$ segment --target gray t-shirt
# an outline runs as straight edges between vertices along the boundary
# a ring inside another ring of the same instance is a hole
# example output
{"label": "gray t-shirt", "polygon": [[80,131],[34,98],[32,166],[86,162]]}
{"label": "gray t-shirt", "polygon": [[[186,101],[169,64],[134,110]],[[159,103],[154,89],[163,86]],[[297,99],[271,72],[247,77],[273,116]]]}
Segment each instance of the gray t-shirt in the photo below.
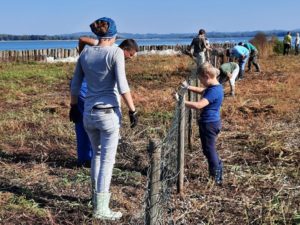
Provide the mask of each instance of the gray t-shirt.
{"label": "gray t-shirt", "polygon": [[102,105],[103,108],[112,107],[120,107],[120,99],[119,95],[130,91],[126,76],[124,55],[123,50],[116,46],[107,46],[103,47],[97,46],[87,47],[81,52],[75,70],[71,85],[71,94],[77,96],[80,94],[80,87],[84,76],[87,83],[87,93],[85,101],[85,112],[89,112],[94,105]]}

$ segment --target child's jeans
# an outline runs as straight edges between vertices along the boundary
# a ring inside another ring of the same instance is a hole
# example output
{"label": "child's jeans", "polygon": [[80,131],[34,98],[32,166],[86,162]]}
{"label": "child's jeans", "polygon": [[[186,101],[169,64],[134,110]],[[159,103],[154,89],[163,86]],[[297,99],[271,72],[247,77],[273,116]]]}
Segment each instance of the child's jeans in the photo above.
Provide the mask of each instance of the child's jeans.
{"label": "child's jeans", "polygon": [[119,108],[112,109],[93,109],[89,112],[85,112],[84,117],[84,124],[86,132],[87,132],[92,145],[93,151],[91,170],[92,186],[95,192],[99,193],[102,192],[109,192],[113,169],[115,163],[115,159],[119,138],[119,131],[121,120],[121,113]]}
{"label": "child's jeans", "polygon": [[218,122],[210,122],[206,123],[202,122],[199,122],[199,129],[203,152],[207,159],[208,160],[209,170],[214,170],[218,168],[220,164],[220,160],[216,149],[216,140],[217,136],[221,129],[221,121],[216,121]]}
{"label": "child's jeans", "polygon": [[[88,136],[84,128],[83,121],[83,120],[78,121],[80,122],[75,123],[75,128],[77,144],[77,163],[80,167],[80,165],[84,165],[86,163],[90,163],[92,158],[92,147]],[[80,98],[78,98],[78,106],[81,113],[83,114],[84,108],[84,101]]]}

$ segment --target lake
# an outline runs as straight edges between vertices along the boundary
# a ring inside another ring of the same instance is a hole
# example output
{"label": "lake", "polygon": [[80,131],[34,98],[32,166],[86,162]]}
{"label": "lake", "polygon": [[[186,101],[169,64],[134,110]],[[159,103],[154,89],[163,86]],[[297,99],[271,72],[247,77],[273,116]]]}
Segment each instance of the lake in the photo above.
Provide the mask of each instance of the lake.
{"label": "lake", "polygon": [[[57,40],[52,41],[46,40],[39,41],[0,41],[0,50],[23,50],[46,49],[53,49],[60,48],[69,49],[76,48],[78,41],[76,40]],[[181,38],[177,39],[135,39],[140,46],[159,45],[187,45],[191,43],[192,39],[186,38]],[[244,42],[249,40],[253,37],[233,37],[229,38],[209,38],[210,43],[224,43],[228,42],[237,43],[242,41]],[[121,43],[124,39],[120,39],[116,41],[117,44]]]}

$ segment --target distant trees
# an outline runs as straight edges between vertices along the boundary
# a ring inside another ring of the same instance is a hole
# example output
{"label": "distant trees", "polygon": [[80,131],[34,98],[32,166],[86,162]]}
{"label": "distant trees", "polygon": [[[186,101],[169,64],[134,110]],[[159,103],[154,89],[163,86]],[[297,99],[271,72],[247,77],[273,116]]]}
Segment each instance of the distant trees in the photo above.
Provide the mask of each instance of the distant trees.
{"label": "distant trees", "polygon": [[47,35],[16,35],[0,34],[0,41],[9,41],[26,40],[72,40],[77,39],[79,38],[74,36],[68,35],[69,36],[59,35],[55,35],[51,36]]}
{"label": "distant trees", "polygon": [[[81,32],[77,33],[60,35],[18,35],[0,34],[0,41],[26,40],[77,40],[80,36],[84,36],[95,37],[92,32]],[[180,33],[160,34],[152,33],[142,34],[122,33],[118,34],[118,38],[124,39],[128,38],[139,39],[145,39],[158,38],[162,39],[183,38],[193,38],[197,33]],[[208,32],[207,35],[210,38],[217,38],[238,37],[253,37],[262,32],[258,31],[250,31],[248,32]],[[285,35],[287,31],[277,30],[279,31],[267,31],[263,33],[268,37],[277,36],[281,36],[281,37]],[[291,32],[300,32],[300,29]]]}

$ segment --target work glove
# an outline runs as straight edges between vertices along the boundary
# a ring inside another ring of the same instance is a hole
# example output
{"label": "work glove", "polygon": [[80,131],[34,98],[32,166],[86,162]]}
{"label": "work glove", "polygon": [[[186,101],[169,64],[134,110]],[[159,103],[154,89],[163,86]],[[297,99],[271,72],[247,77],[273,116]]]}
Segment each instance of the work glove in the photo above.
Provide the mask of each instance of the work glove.
{"label": "work glove", "polygon": [[138,119],[137,112],[135,111],[131,111],[129,110],[130,125],[131,128],[133,128],[137,125],[138,121]]}
{"label": "work glove", "polygon": [[183,95],[188,91],[189,83],[188,85],[187,81],[185,81],[181,83],[180,88],[179,86],[178,94],[182,96]]}
{"label": "work glove", "polygon": [[81,112],[80,112],[77,104],[72,104],[69,112],[69,118],[71,122],[77,123],[81,121],[82,120],[82,116]]}
{"label": "work glove", "polygon": [[177,102],[181,101],[180,100],[180,98],[177,92],[175,93],[174,94],[174,98],[176,101]]}

